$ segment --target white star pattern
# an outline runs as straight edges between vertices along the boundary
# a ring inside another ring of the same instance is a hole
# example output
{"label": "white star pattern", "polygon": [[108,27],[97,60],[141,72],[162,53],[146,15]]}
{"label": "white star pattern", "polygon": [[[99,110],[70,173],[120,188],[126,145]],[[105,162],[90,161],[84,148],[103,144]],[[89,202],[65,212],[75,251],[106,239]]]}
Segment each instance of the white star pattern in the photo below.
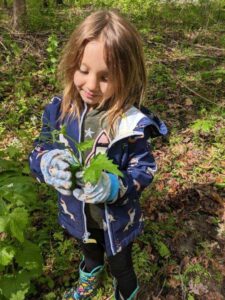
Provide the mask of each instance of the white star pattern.
{"label": "white star pattern", "polygon": [[85,130],[85,137],[89,137],[92,138],[92,136],[94,133],[91,129],[90,127],[89,129]]}

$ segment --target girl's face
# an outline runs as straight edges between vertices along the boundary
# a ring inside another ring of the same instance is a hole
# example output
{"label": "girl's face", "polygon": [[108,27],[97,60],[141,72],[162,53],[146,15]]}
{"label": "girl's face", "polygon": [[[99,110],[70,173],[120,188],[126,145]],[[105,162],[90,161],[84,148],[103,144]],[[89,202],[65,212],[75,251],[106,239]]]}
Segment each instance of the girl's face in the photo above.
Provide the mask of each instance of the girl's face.
{"label": "girl's face", "polygon": [[75,71],[74,78],[74,83],[83,101],[90,107],[96,106],[104,100],[110,98],[113,94],[113,89],[112,82],[109,76],[109,71],[104,59],[104,42],[97,40],[93,40],[86,45],[79,69]]}

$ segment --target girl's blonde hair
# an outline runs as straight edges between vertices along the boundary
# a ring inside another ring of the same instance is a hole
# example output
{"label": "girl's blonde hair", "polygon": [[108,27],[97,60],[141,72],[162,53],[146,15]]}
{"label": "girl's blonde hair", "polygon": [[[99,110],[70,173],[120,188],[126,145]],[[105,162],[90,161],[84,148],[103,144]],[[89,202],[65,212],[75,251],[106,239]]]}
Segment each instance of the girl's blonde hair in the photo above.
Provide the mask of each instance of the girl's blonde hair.
{"label": "girl's blonde hair", "polygon": [[133,105],[139,107],[144,95],[146,84],[146,74],[141,39],[136,29],[125,19],[116,12],[112,10],[102,10],[90,14],[74,31],[64,49],[59,66],[58,71],[59,76],[63,83],[63,97],[61,109],[61,120],[68,114],[73,117],[78,116],[79,119],[83,106],[83,102],[74,84],[74,72],[78,69],[81,62],[85,47],[89,41],[101,39],[105,45],[105,59],[113,85],[114,93],[112,97],[99,104],[98,108],[107,107],[107,112],[104,117],[107,119],[108,125],[110,130],[114,130],[116,126],[116,122],[121,115]]}

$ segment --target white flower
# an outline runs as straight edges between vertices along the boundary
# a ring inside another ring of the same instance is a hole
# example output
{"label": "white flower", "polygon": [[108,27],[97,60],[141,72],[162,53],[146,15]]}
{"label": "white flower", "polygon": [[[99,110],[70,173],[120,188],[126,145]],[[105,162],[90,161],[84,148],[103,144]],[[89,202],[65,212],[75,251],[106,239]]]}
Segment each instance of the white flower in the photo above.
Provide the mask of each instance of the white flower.
{"label": "white flower", "polygon": [[5,186],[9,188],[10,188],[14,186],[14,184],[12,183],[9,184]]}
{"label": "white flower", "polygon": [[18,148],[22,147],[21,146],[21,144],[20,140],[16,137],[15,137],[11,140],[10,145]]}
{"label": "white flower", "polygon": [[35,126],[37,122],[37,118],[34,114],[30,119],[33,125]]}

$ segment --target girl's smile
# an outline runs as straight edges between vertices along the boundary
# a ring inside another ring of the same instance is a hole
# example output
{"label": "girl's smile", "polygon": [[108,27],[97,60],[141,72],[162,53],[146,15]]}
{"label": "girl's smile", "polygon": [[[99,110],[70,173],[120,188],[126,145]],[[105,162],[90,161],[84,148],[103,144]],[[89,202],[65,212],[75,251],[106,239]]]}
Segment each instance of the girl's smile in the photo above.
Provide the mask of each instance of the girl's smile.
{"label": "girl's smile", "polygon": [[[87,91],[83,91],[85,97],[89,98],[90,99],[91,99],[95,97],[99,95],[95,94],[94,94]],[[81,92],[82,92],[82,91],[81,90]]]}
{"label": "girl's smile", "polygon": [[104,57],[104,43],[99,40],[93,40],[86,45],[81,63],[78,70],[75,71],[74,78],[74,83],[83,101],[89,105],[92,106],[98,105],[100,103],[104,100],[109,99],[113,94],[113,89],[111,80],[109,79],[108,68],[105,62]]}

